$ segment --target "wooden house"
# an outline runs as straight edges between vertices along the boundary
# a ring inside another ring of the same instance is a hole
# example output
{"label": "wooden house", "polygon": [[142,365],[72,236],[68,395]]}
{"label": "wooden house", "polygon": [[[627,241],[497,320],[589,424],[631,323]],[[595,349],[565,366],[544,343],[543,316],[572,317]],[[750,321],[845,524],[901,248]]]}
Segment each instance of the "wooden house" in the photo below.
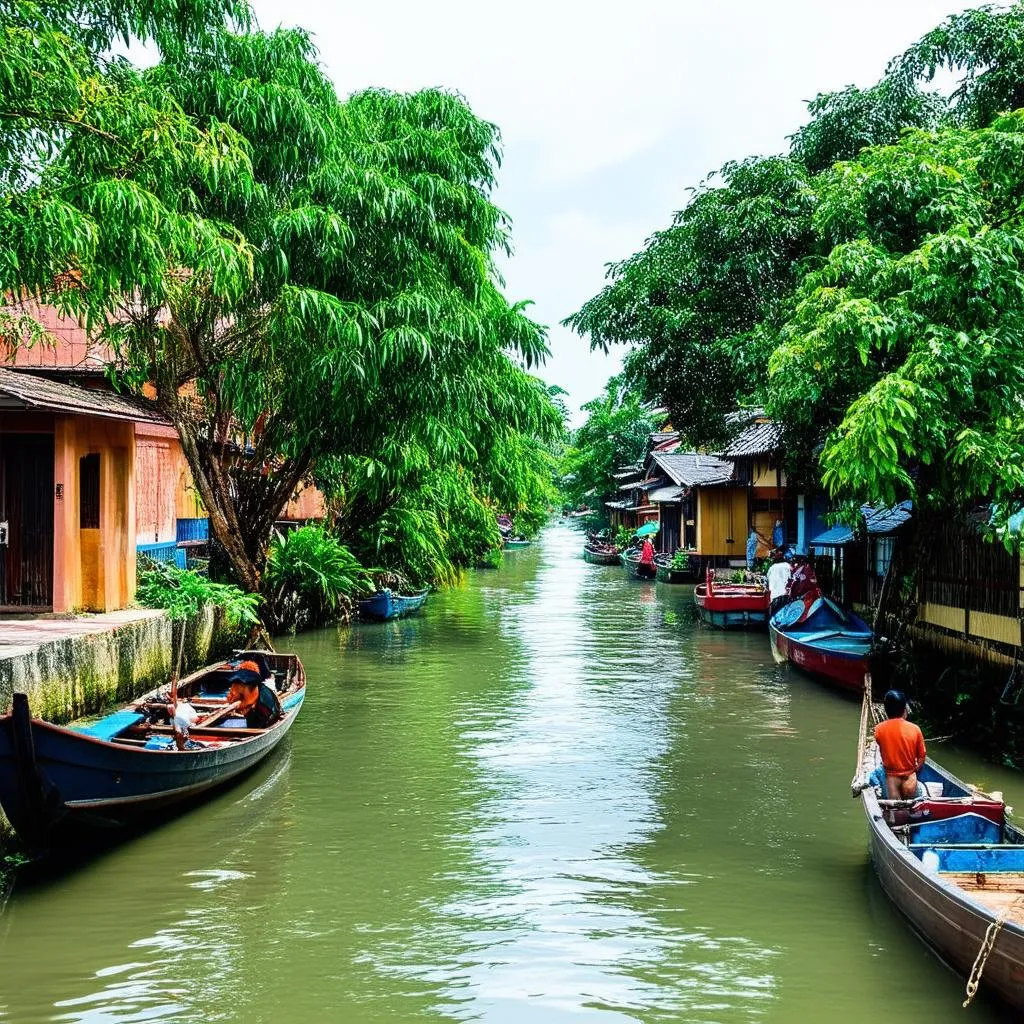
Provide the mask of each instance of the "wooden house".
{"label": "wooden house", "polygon": [[[43,328],[47,339],[30,347],[9,339],[0,354],[0,611],[55,612],[116,610],[130,605],[135,595],[136,557],[139,553],[184,566],[190,553],[202,551],[209,538],[208,522],[176,432],[151,401],[113,393],[105,371],[114,354],[91,341],[82,326],[48,306],[26,301],[4,308],[7,313],[30,317]],[[323,516],[323,497],[310,485],[294,496],[281,515],[294,522]]]}
{"label": "wooden house", "polygon": [[661,550],[668,553],[682,547],[718,564],[744,557],[747,528],[747,493],[745,487],[736,486],[732,461],[697,452],[663,451],[655,450],[649,455],[650,473],[656,468],[666,479],[665,483],[649,492],[649,500],[656,505],[660,527],[658,544]]}

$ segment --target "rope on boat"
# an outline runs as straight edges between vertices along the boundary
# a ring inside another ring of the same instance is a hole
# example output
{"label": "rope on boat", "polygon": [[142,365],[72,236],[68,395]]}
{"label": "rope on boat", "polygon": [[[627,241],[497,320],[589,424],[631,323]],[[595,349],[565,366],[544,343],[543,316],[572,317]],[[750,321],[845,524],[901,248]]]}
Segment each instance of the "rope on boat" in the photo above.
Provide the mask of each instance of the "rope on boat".
{"label": "rope on boat", "polygon": [[857,760],[854,774],[851,784],[851,794],[855,799],[867,785],[864,778],[863,766],[867,745],[867,728],[871,702],[872,690],[871,673],[865,673],[864,682],[864,692],[862,704],[858,738]]}
{"label": "rope on boat", "polygon": [[1012,912],[1019,906],[1024,906],[1024,894],[1018,896],[998,913],[989,925],[974,963],[966,988],[966,998],[962,1005],[965,1009],[969,1007],[978,990],[984,969],[992,952],[997,938],[1004,924]]}

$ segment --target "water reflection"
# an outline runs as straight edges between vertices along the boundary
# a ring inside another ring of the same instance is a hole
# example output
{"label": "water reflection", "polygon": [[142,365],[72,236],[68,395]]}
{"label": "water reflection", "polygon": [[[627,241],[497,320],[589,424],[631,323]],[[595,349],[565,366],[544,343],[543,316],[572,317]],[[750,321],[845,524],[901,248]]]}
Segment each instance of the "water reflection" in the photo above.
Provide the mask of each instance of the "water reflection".
{"label": "water reflection", "polygon": [[[323,630],[294,640],[312,682],[306,705],[285,749],[255,775],[208,804],[45,885],[17,888],[0,920],[0,1019],[18,1022],[349,1022],[430,1020],[561,1021],[809,1022],[858,1020],[885,1013],[909,1024],[960,1020],[960,981],[935,962],[895,914],[870,874],[860,810],[847,796],[858,707],[772,664],[765,634],[728,634],[700,627],[692,617],[692,588],[645,584],[579,559],[580,535],[558,525],[536,546],[510,554],[502,570],[477,574],[463,587],[432,599],[424,616],[381,625]],[[993,782],[1024,808],[1024,786],[962,753],[950,752],[951,766],[973,781]],[[1002,1015],[984,1004],[971,1007],[972,1021],[991,1024]]]}

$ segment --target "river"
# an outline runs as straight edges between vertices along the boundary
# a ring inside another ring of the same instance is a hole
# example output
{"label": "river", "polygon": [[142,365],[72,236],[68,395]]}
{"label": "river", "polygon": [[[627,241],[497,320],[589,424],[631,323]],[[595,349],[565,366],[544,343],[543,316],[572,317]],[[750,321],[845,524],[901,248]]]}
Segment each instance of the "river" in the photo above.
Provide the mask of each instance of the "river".
{"label": "river", "polygon": [[[963,983],[927,951],[888,903],[871,874],[861,806],[849,797],[859,707],[774,663],[764,633],[719,633],[693,623],[690,588],[652,586],[580,560],[580,534],[556,524],[531,548],[509,553],[501,570],[475,573],[461,588],[432,597],[423,616],[395,623],[324,630],[289,640],[308,667],[310,694],[286,747],[248,779],[207,803],[58,877],[16,885],[0,917],[0,1021],[97,1024],[156,1021],[180,1024],[477,1020],[491,1022],[860,1022],[883,1017],[906,1024],[991,1023],[1010,1016],[983,1001],[961,1011]],[[939,758],[973,783],[998,788],[1024,808],[1024,779],[959,751],[936,747]]]}

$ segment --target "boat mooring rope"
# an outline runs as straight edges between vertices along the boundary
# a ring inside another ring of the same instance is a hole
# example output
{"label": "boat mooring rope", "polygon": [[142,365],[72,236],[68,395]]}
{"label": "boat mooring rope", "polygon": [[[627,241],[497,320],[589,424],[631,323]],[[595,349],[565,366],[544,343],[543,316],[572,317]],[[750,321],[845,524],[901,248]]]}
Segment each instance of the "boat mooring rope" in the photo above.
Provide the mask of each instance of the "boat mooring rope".
{"label": "boat mooring rope", "polygon": [[872,696],[872,685],[870,673],[865,673],[864,686],[864,694],[862,704],[858,738],[857,760],[854,774],[851,784],[851,794],[855,799],[865,787],[864,780],[863,764],[867,746],[867,728]]}
{"label": "boat mooring rope", "polygon": [[1024,894],[1018,896],[1009,904],[998,913],[988,927],[971,972],[966,989],[966,998],[962,1005],[965,1009],[969,1007],[979,987],[982,975],[999,933],[1011,913],[1019,906],[1024,906]]}

